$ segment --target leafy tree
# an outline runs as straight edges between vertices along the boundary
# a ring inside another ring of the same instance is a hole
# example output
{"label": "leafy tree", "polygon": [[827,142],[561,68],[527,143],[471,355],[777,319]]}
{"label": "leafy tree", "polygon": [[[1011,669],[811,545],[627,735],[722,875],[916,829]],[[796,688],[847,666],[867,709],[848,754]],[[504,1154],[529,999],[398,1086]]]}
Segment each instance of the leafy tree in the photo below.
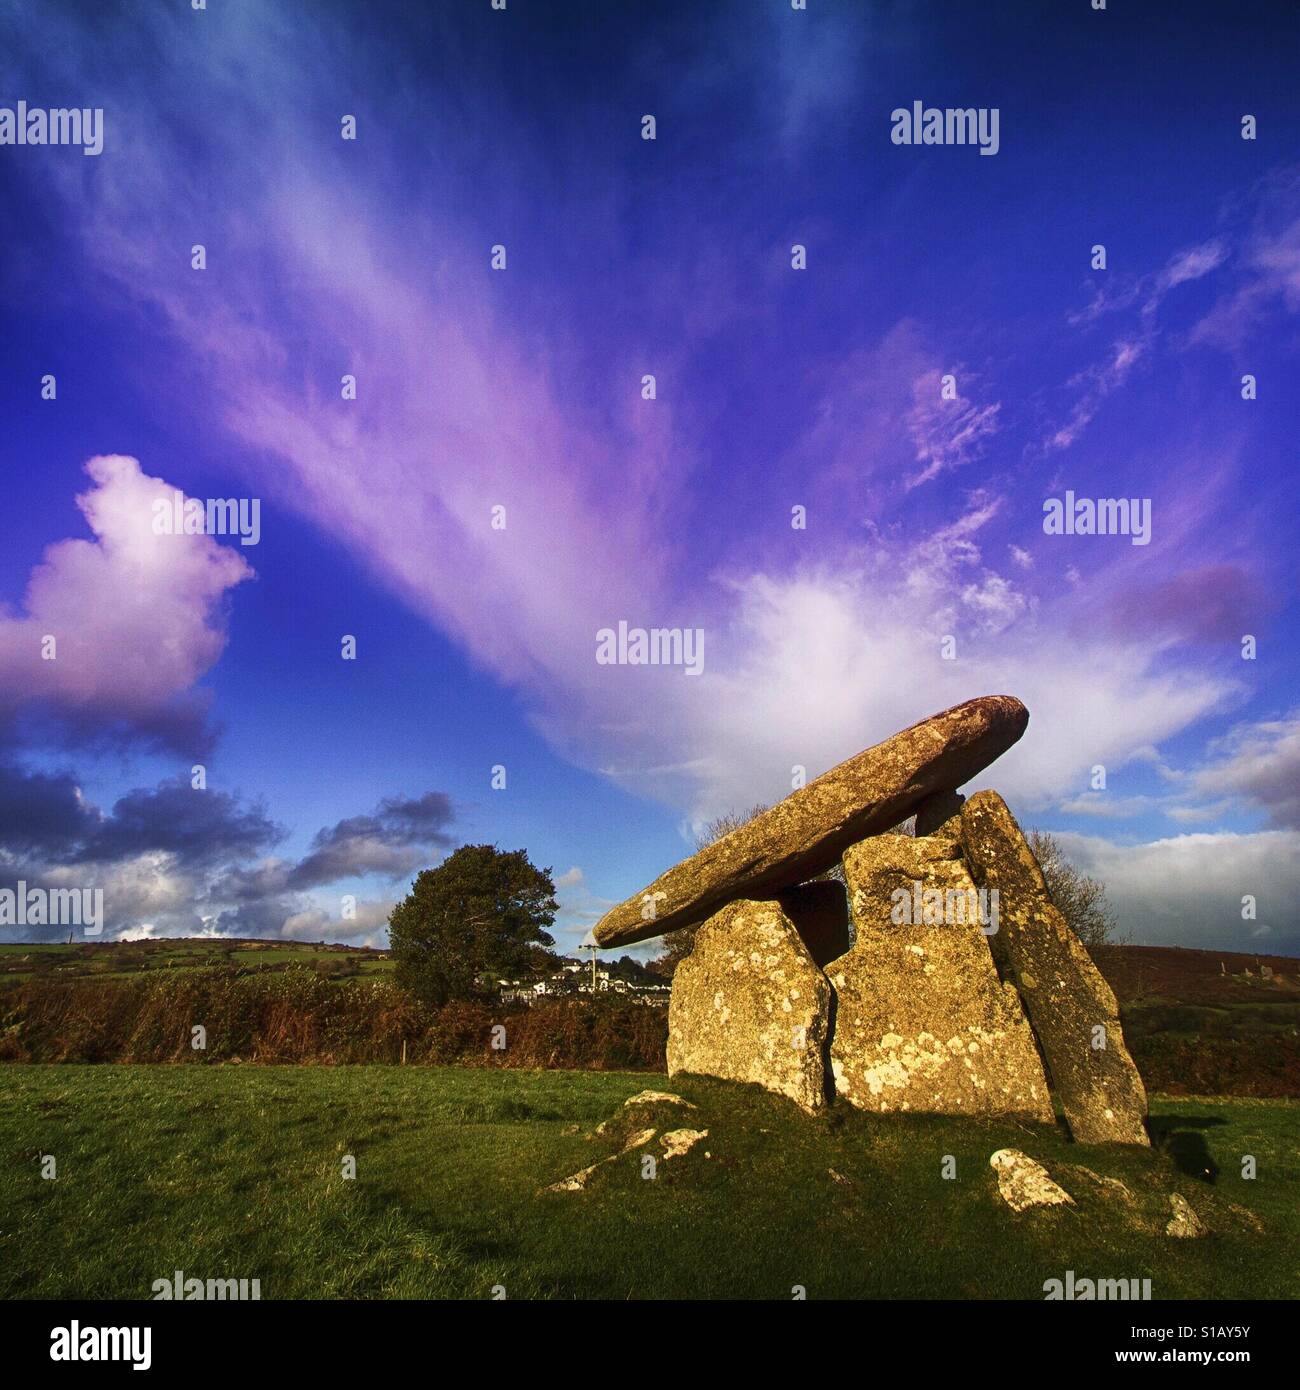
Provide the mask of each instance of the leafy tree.
{"label": "leafy tree", "polygon": [[1105,887],[1101,882],[1086,875],[1066,858],[1062,847],[1056,837],[1047,832],[1032,829],[1028,836],[1029,844],[1043,872],[1051,898],[1062,915],[1090,953],[1118,942],[1115,917],[1109,903]]}
{"label": "leafy tree", "polygon": [[692,925],[670,931],[659,940],[664,949],[662,953],[651,961],[648,968],[662,979],[670,981],[673,977],[677,967],[689,954],[692,948],[696,926]]}
{"label": "leafy tree", "polygon": [[565,958],[541,943],[530,945],[514,978],[528,978],[539,979],[554,973],[564,965]]}
{"label": "leafy tree", "polygon": [[512,978],[533,968],[540,948],[555,944],[545,929],[553,923],[558,906],[550,870],[534,867],[524,850],[504,852],[491,845],[464,845],[438,866],[419,873],[407,898],[395,907],[388,922],[397,984],[435,1007],[453,999],[488,998],[495,993],[499,978]]}
{"label": "leafy tree", "polygon": [[604,962],[603,968],[607,970],[612,979],[620,979],[636,985],[643,985],[659,983],[656,975],[650,971],[644,963],[626,954],[611,962]]}

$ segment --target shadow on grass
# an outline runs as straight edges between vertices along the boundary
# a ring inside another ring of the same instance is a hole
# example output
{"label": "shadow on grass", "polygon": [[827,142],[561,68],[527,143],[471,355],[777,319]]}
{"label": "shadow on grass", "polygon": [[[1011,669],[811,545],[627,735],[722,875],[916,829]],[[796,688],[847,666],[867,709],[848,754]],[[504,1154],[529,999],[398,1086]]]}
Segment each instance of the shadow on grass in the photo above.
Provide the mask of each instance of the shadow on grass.
{"label": "shadow on grass", "polygon": [[1216,1116],[1174,1115],[1151,1116],[1148,1125],[1155,1146],[1170,1157],[1181,1173],[1212,1185],[1218,1177],[1219,1167],[1211,1153],[1203,1131],[1224,1125],[1227,1121]]}

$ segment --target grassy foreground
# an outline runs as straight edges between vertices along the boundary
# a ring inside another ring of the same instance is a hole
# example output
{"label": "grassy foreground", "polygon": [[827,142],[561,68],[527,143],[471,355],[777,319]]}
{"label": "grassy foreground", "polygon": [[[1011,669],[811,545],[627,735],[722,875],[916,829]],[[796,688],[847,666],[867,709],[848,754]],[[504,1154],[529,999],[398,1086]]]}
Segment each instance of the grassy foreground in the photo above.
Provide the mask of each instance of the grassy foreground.
{"label": "grassy foreground", "polygon": [[[260,1278],[262,1298],[488,1297],[499,1284],[510,1298],[790,1298],[797,1284],[813,1297],[1040,1297],[1048,1277],[1152,1278],[1155,1298],[1297,1297],[1300,1223],[1300,1102],[1177,1098],[1154,1101],[1160,1151],[1084,1148],[1043,1127],[912,1117],[870,1118],[840,1109],[816,1120],[753,1088],[651,1074],[503,1071],[413,1067],[0,1067],[0,1297],[149,1297],[151,1283],[180,1269],[193,1278]],[[617,1150],[628,1112],[605,1136],[592,1131],[644,1087],[665,1087],[696,1103],[697,1111],[646,1122],[708,1129],[708,1138],[643,1178],[640,1151],[603,1166],[583,1192],[540,1193],[546,1185]],[[1078,1206],[1014,1215],[998,1195],[988,1156],[1007,1145],[1041,1160]],[[1164,1235],[1170,1191],[1183,1192],[1211,1231],[1198,1241]],[[1117,1198],[1102,1177],[1122,1178],[1134,1200]],[[56,1180],[41,1179],[42,1154],[56,1158]],[[1258,1178],[1242,1179],[1243,1154],[1255,1155]],[[346,1154],[356,1156],[356,1180],[340,1176]],[[956,1159],[956,1179],[941,1177],[945,1154]]]}

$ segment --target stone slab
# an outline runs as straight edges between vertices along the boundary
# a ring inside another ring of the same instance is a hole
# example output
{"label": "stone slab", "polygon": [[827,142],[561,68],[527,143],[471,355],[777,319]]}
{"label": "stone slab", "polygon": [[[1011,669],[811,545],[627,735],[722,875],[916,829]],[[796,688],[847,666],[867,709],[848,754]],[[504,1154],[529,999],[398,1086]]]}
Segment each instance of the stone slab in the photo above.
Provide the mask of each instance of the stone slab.
{"label": "stone slab", "polygon": [[831,1001],[830,985],[777,901],[740,900],[730,904],[698,927],[691,952],[676,968],[670,1001],[667,1058],[669,1077],[683,1072],[757,1084],[791,1099],[808,1112],[819,1111],[826,1103],[825,1060]]}
{"label": "stone slab", "polygon": [[[1042,1064],[1015,988],[1001,982],[972,897],[976,889],[953,838],[880,835],[853,847],[843,856],[855,934],[854,947],[827,970],[837,998],[831,1059],[836,1097],[868,1111],[1022,1116],[1047,1123],[1054,1117]],[[925,921],[926,890],[940,895],[948,919]]]}
{"label": "stone slab", "polygon": [[956,788],[990,764],[1023,735],[1029,712],[1014,696],[988,696],[968,701],[928,718],[841,763],[747,823],[667,871],[646,888],[607,913],[594,928],[595,939],[604,948],[630,944],[703,920],[731,901],[743,898],[764,901],[829,869],[850,845],[903,822],[932,794]]}

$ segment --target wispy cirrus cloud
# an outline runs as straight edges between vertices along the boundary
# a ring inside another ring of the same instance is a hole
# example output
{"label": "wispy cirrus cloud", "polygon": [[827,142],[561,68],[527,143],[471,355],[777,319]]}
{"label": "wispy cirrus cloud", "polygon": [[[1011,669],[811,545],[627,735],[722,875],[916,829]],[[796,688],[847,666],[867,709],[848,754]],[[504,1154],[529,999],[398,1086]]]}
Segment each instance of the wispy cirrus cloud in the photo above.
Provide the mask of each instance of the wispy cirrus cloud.
{"label": "wispy cirrus cloud", "polygon": [[1103,362],[1090,366],[1070,379],[1067,387],[1079,393],[1067,419],[1049,435],[1043,446],[1046,453],[1067,449],[1075,444],[1097,415],[1106,399],[1127,383],[1134,369],[1148,353],[1152,335],[1148,332],[1140,336],[1120,338],[1112,344],[1107,357]]}
{"label": "wispy cirrus cloud", "polygon": [[1123,276],[1106,270],[1102,288],[1096,289],[1089,306],[1068,319],[1073,326],[1088,326],[1108,315],[1130,313],[1131,326],[1113,338],[1102,358],[1074,375],[1066,386],[1076,397],[1065,419],[1050,431],[1040,446],[1045,454],[1072,448],[1091,425],[1109,397],[1127,385],[1137,370],[1148,361],[1161,336],[1158,314],[1167,296],[1180,286],[1198,281],[1221,267],[1230,256],[1227,240],[1217,237],[1175,252],[1159,270],[1140,276]]}
{"label": "wispy cirrus cloud", "polygon": [[1300,168],[1287,168],[1265,180],[1243,248],[1237,281],[1225,290],[1189,334],[1190,343],[1239,351],[1255,335],[1270,312],[1279,309],[1292,314],[1300,310]]}
{"label": "wispy cirrus cloud", "polygon": [[[482,135],[395,74],[362,116],[360,143],[341,143],[320,76],[339,72],[338,36],[304,26],[269,6],[204,34],[205,63],[189,62],[197,38],[172,13],[140,20],[162,57],[153,87],[122,94],[118,110],[131,158],[105,161],[93,185],[61,165],[62,209],[91,262],[205,377],[193,413],[294,510],[522,698],[535,721],[562,753],[699,818],[786,792],[795,766],[813,773],[934,709],[985,691],[1010,690],[1031,705],[1031,733],[997,770],[999,785],[1036,806],[1068,794],[1093,762],[1117,766],[1222,708],[1238,688],[1227,673],[1178,659],[1196,582],[1177,578],[1214,512],[1199,476],[1215,471],[1209,454],[1188,454],[1196,480],[1162,492],[1159,539],[1145,554],[1043,544],[1034,510],[1044,480],[997,457],[1014,424],[1011,391],[959,366],[957,400],[941,399],[942,362],[985,359],[954,324],[940,332],[909,318],[857,327],[855,343],[789,355],[781,430],[768,438],[765,414],[747,450],[701,426],[757,387],[742,368],[719,387],[709,366],[742,352],[759,288],[771,294],[773,231],[747,241],[708,197],[674,203],[690,233],[647,249],[634,197],[574,198],[573,168],[608,168],[589,149],[508,119]],[[1226,240],[1193,244],[1113,295],[1104,312],[1130,312],[1099,358],[1062,374],[1074,403],[1048,436],[1049,453],[1072,448],[1153,355],[1164,298],[1227,263]],[[705,675],[594,664],[594,632],[617,619],[704,628]],[[403,846],[341,821],[298,867],[301,882],[339,862],[379,869],[402,862]],[[780,138],[794,139],[842,90],[803,75],[771,118]],[[1156,592],[1170,621],[1156,633],[1096,621],[1114,595]],[[836,279],[799,281],[812,344],[838,309]],[[610,304],[584,310],[584,288],[612,245],[627,245]],[[249,868],[249,911],[260,910],[294,870]],[[415,185],[398,154],[415,138],[428,158]],[[813,530],[789,529],[790,504],[813,498]],[[204,146],[206,180],[186,178],[188,148]],[[639,382],[651,363],[660,371],[660,397],[644,401]],[[189,246],[207,245],[209,271],[188,271]],[[380,70],[364,46],[349,58],[349,72]],[[682,101],[719,76],[685,74]],[[357,400],[340,399],[342,372],[357,375]],[[489,269],[489,247],[506,245],[508,269]],[[458,138],[428,141],[430,120]],[[76,47],[50,45],[56,69]],[[958,486],[980,460],[978,488]]]}
{"label": "wispy cirrus cloud", "polygon": [[1094,286],[1092,299],[1085,308],[1069,316],[1072,325],[1087,325],[1104,316],[1134,309],[1142,320],[1152,321],[1170,292],[1182,285],[1199,280],[1224,265],[1231,253],[1228,239],[1221,235],[1175,251],[1159,269],[1143,274],[1127,274],[1111,270],[1093,273],[1103,278]]}
{"label": "wispy cirrus cloud", "polygon": [[[182,231],[158,192],[167,180],[147,159],[121,168],[85,223],[109,270],[140,285],[187,353],[213,365],[219,426],[254,451],[285,505],[298,509],[500,678],[526,692],[539,726],[564,753],[701,817],[787,791],[793,765],[813,773],[919,717],[981,691],[1013,690],[1034,709],[1033,763],[1017,758],[1003,774],[1010,788],[1039,801],[1102,758],[1121,763],[1131,749],[1183,727],[1220,703],[1224,682],[1164,672],[1150,646],[1071,632],[1072,592],[1037,593],[987,559],[981,535],[1004,510],[995,494],[939,498],[919,534],[899,506],[911,483],[952,473],[980,455],[1001,427],[999,402],[941,401],[934,359],[913,326],[898,326],[859,361],[857,396],[831,373],[789,455],[804,467],[800,491],[843,486],[862,462],[876,479],[879,522],[871,541],[849,516],[832,515],[831,536],[778,562],[752,564],[742,546],[701,574],[676,515],[691,515],[691,446],[676,432],[668,402],[626,404],[595,429],[592,412],[563,399],[552,377],[566,359],[563,334],[552,340],[550,371],[529,356],[535,327],[454,228],[440,242],[457,267],[425,274],[411,263],[397,227],[359,208],[325,213],[333,155],[303,156],[303,135],[290,149],[272,145],[252,169],[240,223],[221,223],[222,296],[141,274],[141,258],[162,256]],[[595,631],[619,618],[704,628],[707,669],[698,681],[664,669],[600,668],[594,661]],[[1081,720],[1074,681],[1049,675],[1088,664],[1091,713]],[[905,439],[921,471],[891,479],[871,463],[878,453],[906,465]],[[357,402],[332,398],[341,365],[359,375]],[[310,361],[286,360],[280,345],[287,335],[315,344]],[[255,274],[240,271],[246,228],[259,227]],[[942,638],[959,636],[959,660],[941,659]],[[911,664],[907,683],[894,677],[902,652]],[[505,530],[490,526],[495,505],[506,507]],[[124,222],[100,240],[105,218]]]}
{"label": "wispy cirrus cloud", "polygon": [[[922,467],[908,479],[908,487],[914,487],[971,462],[982,455],[991,437],[997,433],[1000,402],[979,405],[956,389],[968,379],[965,371],[943,372],[933,370],[918,378],[913,385],[913,405],[906,422],[916,450],[916,461]],[[944,377],[950,377],[955,386],[950,399],[945,397]]]}

